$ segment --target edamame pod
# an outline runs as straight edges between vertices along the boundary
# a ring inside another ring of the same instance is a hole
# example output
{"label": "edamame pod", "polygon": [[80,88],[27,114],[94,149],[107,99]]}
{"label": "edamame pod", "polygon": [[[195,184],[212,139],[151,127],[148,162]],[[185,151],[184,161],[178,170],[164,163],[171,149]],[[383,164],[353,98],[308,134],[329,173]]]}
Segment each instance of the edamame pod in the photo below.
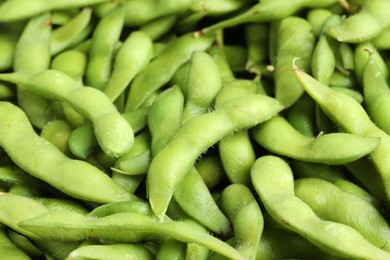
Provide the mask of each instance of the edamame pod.
{"label": "edamame pod", "polygon": [[124,10],[121,8],[116,8],[103,17],[96,26],[93,32],[91,44],[89,49],[89,53],[85,76],[86,83],[87,85],[98,89],[103,90],[109,80],[111,73],[115,46],[118,42],[123,29],[124,17]]}
{"label": "edamame pod", "polygon": [[15,245],[8,237],[6,233],[4,228],[0,228],[0,249],[2,256],[3,257],[7,259],[23,260],[27,260],[32,259]]}
{"label": "edamame pod", "polygon": [[146,215],[135,213],[120,213],[98,218],[86,217],[80,214],[74,213],[55,212],[53,211],[18,223],[20,226],[41,237],[65,241],[77,241],[89,238],[104,239],[119,242],[135,242],[147,240],[155,240],[160,241],[168,238],[172,238],[187,243],[197,243],[204,246],[229,258],[240,260],[245,258],[239,252],[227,244],[209,234],[201,228],[196,225],[187,223],[183,221],[167,221],[161,222]]}
{"label": "edamame pod", "polygon": [[286,229],[297,233],[303,236],[326,253],[332,256],[340,258],[349,258],[386,259],[390,257],[390,253],[376,247],[370,243],[356,230],[346,225],[330,221],[325,221],[319,218],[307,204],[294,195],[294,183],[293,174],[288,164],[282,159],[275,156],[269,155],[260,157],[253,165],[251,173],[252,182],[256,191],[270,216],[282,227]]}
{"label": "edamame pod", "polygon": [[141,259],[150,260],[154,259],[152,253],[146,248],[136,244],[121,244],[117,244],[107,245],[84,245],[72,251],[65,259],[66,260],[86,259],[86,258],[99,260],[110,259]]}
{"label": "edamame pod", "polygon": [[130,125],[120,114],[114,105],[110,101],[106,95],[100,91],[91,87],[83,86],[66,74],[60,71],[52,70],[45,70],[40,73],[34,74],[11,73],[0,75],[1,80],[8,81],[28,86],[31,90],[43,97],[54,100],[64,101],[70,104],[74,110],[87,118],[91,120],[97,140],[100,146],[107,155],[117,157],[129,150],[133,144],[134,134]]}
{"label": "edamame pod", "polygon": [[126,106],[125,111],[133,110],[138,108],[143,105],[150,96],[168,82],[179,67],[184,63],[190,59],[193,52],[205,50],[210,46],[213,40],[213,37],[209,36],[194,38],[191,33],[184,34],[186,35],[181,36],[168,46],[163,53],[148,64],[144,70],[135,77],[131,84]]}
{"label": "edamame pod", "polygon": [[364,109],[355,99],[343,93],[333,90],[328,87],[323,85],[309,75],[301,71],[295,67],[294,70],[296,75],[302,86],[311,97],[320,105],[322,109],[331,119],[334,122],[341,126],[346,131],[360,136],[380,138],[380,143],[369,155],[373,163],[381,176],[385,189],[388,198],[390,198],[390,136],[373,123]]}
{"label": "edamame pod", "polygon": [[[380,139],[373,137],[365,137],[358,135],[343,133],[332,133],[320,135],[316,137],[308,137],[301,134],[291,126],[285,118],[281,116],[275,116],[269,120],[251,129],[251,135],[260,145],[269,151],[277,154],[304,161],[334,165],[342,165],[358,159],[370,153],[376,149],[380,143]],[[346,142],[350,145],[345,146]]]}
{"label": "edamame pod", "polygon": [[[136,197],[128,193],[119,186],[108,176],[93,166],[85,162],[71,159],[67,157],[56,147],[36,134],[23,111],[11,103],[1,101],[0,106],[1,115],[0,126],[0,145],[7,153],[16,164],[30,174],[48,183],[59,190],[78,198],[90,201],[104,203],[124,200],[133,199]],[[33,157],[29,156],[32,152]]]}
{"label": "edamame pod", "polygon": [[295,181],[294,188],[295,195],[309,205],[316,214],[322,219],[345,224],[352,227],[362,234],[368,241],[379,248],[388,251],[390,250],[390,228],[385,219],[377,209],[373,205],[354,195],[344,191],[333,184],[326,181],[314,178],[304,178]]}
{"label": "edamame pod", "polygon": [[[277,100],[266,96],[253,94],[248,94],[236,98],[217,107],[215,111],[197,116],[190,120],[179,129],[176,134],[166,146],[154,157],[149,168],[147,176],[147,190],[150,203],[153,210],[161,220],[164,216],[172,196],[175,190],[185,177],[199,155],[211,146],[227,135],[239,129],[244,129],[252,127],[276,115],[283,108]],[[202,139],[198,134],[202,132]],[[242,114],[248,115],[242,118]],[[170,158],[175,158],[174,162]]]}
{"label": "edamame pod", "polygon": [[[47,13],[35,17],[29,20],[20,37],[16,45],[13,67],[14,67],[14,72],[31,74],[38,73],[49,68],[50,60],[50,44],[51,26],[49,22],[50,15]],[[61,107],[50,100],[37,94],[29,87],[22,84],[17,84],[17,96],[18,104],[25,112],[34,126],[41,128],[48,122],[54,119],[58,119],[62,117]]]}
{"label": "edamame pod", "polygon": [[73,44],[75,40],[87,27],[90,24],[92,15],[92,8],[84,8],[76,15],[69,21],[60,27],[54,29],[51,35],[50,44],[50,52],[52,56],[64,50],[72,44]]}
{"label": "edamame pod", "polygon": [[103,88],[103,92],[108,96],[111,101],[115,101],[118,97],[122,93],[137,74],[146,67],[152,56],[153,52],[152,39],[141,31],[133,31],[127,38],[116,54],[112,72],[106,86]]}
{"label": "edamame pod", "polygon": [[10,22],[27,19],[38,15],[47,12],[54,10],[59,10],[75,8],[106,2],[110,0],[77,0],[57,1],[35,0],[17,0],[15,1],[9,1],[5,2],[0,5],[0,21],[6,22]]}
{"label": "edamame pod", "polygon": [[[246,257],[247,260],[256,259],[258,245],[263,231],[264,225],[263,215],[257,202],[249,188],[242,184],[231,184],[222,191],[221,198],[221,207],[230,220],[232,222],[236,241],[237,242],[235,246],[239,252]],[[248,229],[247,222],[251,223],[251,228]]]}
{"label": "edamame pod", "polygon": [[390,89],[386,79],[380,68],[378,64],[374,58],[370,56],[364,71],[363,78],[363,86],[364,104],[371,119],[375,124],[389,135],[390,135],[390,121],[388,115],[390,115]]}
{"label": "edamame pod", "polygon": [[309,23],[302,18],[291,16],[280,21],[278,28],[276,61],[274,74],[275,82],[275,98],[282,103],[286,108],[293,104],[303,95],[304,91],[300,84],[296,79],[293,72],[291,70],[291,65],[296,56],[300,58],[296,61],[302,69],[304,71],[310,71],[310,66],[312,54],[315,44],[315,36]]}

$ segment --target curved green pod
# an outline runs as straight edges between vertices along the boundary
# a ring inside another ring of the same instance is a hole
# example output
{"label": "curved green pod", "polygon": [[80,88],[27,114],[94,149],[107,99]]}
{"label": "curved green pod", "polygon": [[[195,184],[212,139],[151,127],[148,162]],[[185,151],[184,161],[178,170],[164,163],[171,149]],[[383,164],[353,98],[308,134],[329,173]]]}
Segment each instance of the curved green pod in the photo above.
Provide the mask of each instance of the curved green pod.
{"label": "curved green pod", "polygon": [[239,252],[224,242],[209,234],[205,230],[194,224],[191,224],[184,221],[158,221],[157,219],[137,213],[120,213],[98,218],[84,216],[76,213],[52,212],[47,213],[21,222],[18,224],[25,229],[47,239],[59,239],[65,241],[77,241],[92,238],[109,240],[119,242],[135,242],[147,240],[150,241],[163,241],[170,238],[187,243],[196,243],[204,246],[231,259],[243,260],[244,258]]}
{"label": "curved green pod", "polygon": [[[250,131],[256,142],[269,151],[277,154],[304,161],[334,165],[342,165],[351,162],[371,153],[380,144],[380,139],[373,137],[363,137],[359,135],[344,133],[332,133],[320,135],[316,137],[308,137],[301,134],[291,126],[285,118],[281,116],[277,116],[257,126]],[[348,142],[348,146],[344,145]]]}
{"label": "curved green pod", "polygon": [[[152,209],[159,218],[163,218],[173,194],[195,162],[199,155],[225,136],[239,129],[243,129],[250,128],[276,115],[282,108],[279,102],[273,98],[261,95],[251,94],[247,94],[236,98],[217,107],[215,111],[197,116],[190,120],[180,128],[168,144],[159,152],[156,155],[152,161],[147,174],[147,188],[148,196]],[[198,134],[202,132],[202,138]],[[174,162],[171,158],[175,158]]]}
{"label": "curved green pod", "polygon": [[[35,177],[44,181],[63,192],[71,195],[76,198],[103,203],[132,199],[134,195],[128,193],[119,186],[108,176],[90,164],[83,161],[74,160],[67,157],[55,146],[37,135],[23,111],[11,103],[1,101],[0,106],[1,115],[0,126],[0,145],[7,153],[16,165]],[[34,153],[34,156],[29,156]]]}
{"label": "curved green pod", "polygon": [[253,185],[261,200],[270,216],[283,228],[300,234],[326,253],[337,258],[374,259],[389,259],[390,253],[389,253],[371,244],[355,229],[346,225],[331,221],[325,221],[318,217],[308,205],[294,194],[294,180],[292,171],[287,162],[276,156],[269,155],[260,157],[253,165],[251,175]]}

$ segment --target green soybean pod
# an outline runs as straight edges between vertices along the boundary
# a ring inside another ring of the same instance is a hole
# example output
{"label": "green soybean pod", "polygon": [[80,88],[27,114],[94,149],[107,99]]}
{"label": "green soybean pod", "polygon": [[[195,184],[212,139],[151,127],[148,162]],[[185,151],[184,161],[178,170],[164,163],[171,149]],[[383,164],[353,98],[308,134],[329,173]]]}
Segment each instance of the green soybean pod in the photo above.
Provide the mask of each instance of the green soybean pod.
{"label": "green soybean pod", "polygon": [[163,16],[150,21],[143,25],[138,29],[147,35],[154,41],[155,41],[162,37],[170,31],[174,27],[176,22],[178,18],[177,15],[166,15],[168,16]]}
{"label": "green soybean pod", "polygon": [[31,198],[19,195],[8,193],[0,193],[0,203],[2,209],[0,213],[0,222],[17,232],[27,237],[43,252],[48,253],[57,258],[64,258],[67,254],[78,246],[78,243],[70,242],[65,242],[45,240],[26,230],[17,224],[21,221],[26,220],[50,211],[40,203]]}
{"label": "green soybean pod", "polygon": [[373,45],[371,42],[367,42],[359,44],[355,47],[354,58],[355,75],[361,87],[362,85],[363,87],[363,78],[364,72],[366,65],[370,58],[371,59],[375,59],[379,67],[381,72],[386,79],[389,79],[389,69],[386,64],[382,56],[379,52]]}
{"label": "green soybean pod", "polygon": [[92,8],[84,8],[70,20],[63,25],[53,30],[50,41],[50,51],[51,55],[57,54],[64,50],[74,43],[75,40],[84,30],[90,24],[92,15]]}
{"label": "green soybean pod", "polygon": [[383,203],[376,197],[372,194],[367,191],[360,186],[346,179],[340,179],[332,182],[335,185],[339,188],[346,192],[358,197],[362,199],[373,206],[374,207],[381,213],[386,215],[383,205]]}
{"label": "green soybean pod", "polygon": [[35,197],[34,199],[49,209],[49,211],[69,212],[67,211],[69,211],[85,215],[89,213],[89,210],[84,206],[78,202],[74,200],[63,198],[51,198]]}
{"label": "green soybean pod", "polygon": [[247,50],[247,59],[245,67],[248,71],[259,75],[263,73],[264,70],[263,65],[267,59],[268,49],[268,40],[269,26],[265,24],[250,23],[244,26],[245,38],[245,42]]}
{"label": "green soybean pod", "polygon": [[[321,163],[331,165],[342,165],[360,158],[373,152],[380,144],[380,139],[377,137],[365,137],[357,134],[341,133],[332,133],[320,135],[316,137],[308,137],[301,134],[291,126],[283,116],[278,115],[259,125],[251,129],[251,134],[255,141],[270,152],[295,159],[305,161],[316,163]],[[348,147],[344,146],[346,142],[350,145]]]}
{"label": "green soybean pod", "polygon": [[85,73],[86,66],[87,62],[87,58],[86,54],[80,51],[72,49],[74,50],[68,50],[64,51],[52,58],[51,65],[51,69],[62,71],[67,74],[75,80],[81,82]]}
{"label": "green soybean pod", "polygon": [[295,104],[291,106],[286,117],[287,121],[297,130],[302,134],[309,137],[313,137],[316,132],[315,119],[316,106],[314,101],[305,93]]}
{"label": "green soybean pod", "polygon": [[386,50],[390,49],[389,41],[390,35],[390,30],[388,26],[387,28],[383,28],[385,29],[377,36],[373,39],[371,41],[375,48],[382,50]]}
{"label": "green soybean pod", "polygon": [[43,128],[40,134],[40,136],[47,140],[53,144],[57,147],[65,154],[69,155],[68,139],[71,134],[72,130],[72,128],[68,122],[64,120],[55,120],[48,122]]}
{"label": "green soybean pod", "polygon": [[93,125],[89,122],[86,123],[74,129],[73,130],[70,134],[68,140],[68,147],[71,154],[77,158],[86,159],[89,154],[93,151],[93,149],[98,147],[98,145],[99,145],[95,136],[93,133]]}
{"label": "green soybean pod", "polygon": [[5,32],[0,35],[0,71],[3,71],[8,69],[12,67],[14,54],[15,50],[15,42],[18,41],[14,38],[18,38],[13,35],[13,34]]}
{"label": "green soybean pod", "polygon": [[[390,25],[390,20],[386,11],[390,6],[390,1],[386,0],[370,0],[363,3],[359,12],[344,19],[341,24],[330,28],[329,33],[336,39],[341,42],[349,42],[354,43],[367,42],[379,35],[384,29]],[[362,23],[365,26],[361,26]]]}
{"label": "green soybean pod", "polygon": [[[16,45],[13,68],[15,72],[30,73],[36,73],[49,68],[50,60],[50,42],[51,26],[49,22],[50,15],[48,13],[35,17],[28,21]],[[40,129],[48,122],[54,119],[59,119],[61,115],[60,107],[55,106],[53,102],[41,97],[22,84],[18,84],[17,89],[17,95],[18,105],[25,111],[33,125]]]}
{"label": "green soybean pod", "polygon": [[145,175],[128,175],[114,171],[113,171],[111,175],[111,176],[115,183],[116,183],[128,192],[132,194],[134,194],[143,180],[145,179]]}
{"label": "green soybean pod", "polygon": [[148,168],[150,163],[151,157],[150,153],[151,147],[151,137],[149,132],[142,132],[136,136],[135,135],[134,143],[131,149],[125,154],[117,158],[111,170],[120,172],[124,174],[133,175],[146,174]]}
{"label": "green soybean pod", "polygon": [[334,182],[339,181],[337,180],[347,179],[348,173],[343,166],[334,166],[317,163],[314,163],[297,160],[291,160],[291,167],[294,174],[294,178],[298,179],[301,178],[316,178],[323,179],[327,181]]}
{"label": "green soybean pod", "polygon": [[[147,187],[148,197],[152,208],[159,219],[163,218],[174,192],[183,180],[188,172],[194,164],[196,160],[204,151],[224,137],[238,129],[246,129],[251,127],[276,115],[282,108],[279,102],[273,98],[261,95],[253,94],[247,94],[224,103],[212,112],[203,114],[193,118],[182,126],[171,140],[153,159],[149,168],[147,176]],[[169,158],[177,158],[173,163]],[[198,133],[203,133],[201,139]],[[243,118],[243,114],[248,115]]]}
{"label": "green soybean pod", "polygon": [[368,114],[369,114],[371,119],[377,126],[390,135],[390,121],[387,115],[389,115],[390,111],[390,89],[386,79],[380,68],[378,64],[374,58],[370,56],[365,68],[363,76],[363,86],[364,104]]}
{"label": "green soybean pod", "polygon": [[148,64],[144,70],[136,76],[130,85],[130,88],[125,109],[125,111],[135,110],[144,104],[147,99],[156,91],[168,83],[177,69],[184,63],[190,59],[193,52],[205,50],[212,44],[213,37],[207,36],[198,38],[194,38],[190,32],[181,36],[173,42],[169,44],[163,53]]}
{"label": "green soybean pod", "polygon": [[129,243],[147,240],[152,241],[159,241],[170,238],[187,243],[197,243],[204,246],[229,258],[240,260],[244,258],[238,251],[219,239],[211,235],[196,224],[183,221],[160,221],[155,218],[137,213],[120,213],[98,218],[90,217],[75,213],[69,212],[65,213],[52,211],[45,214],[19,222],[19,226],[43,237],[47,239],[59,239],[65,241],[74,241],[83,240],[87,238],[108,240],[118,242],[124,242]]}
{"label": "green soybean pod", "polygon": [[232,232],[229,220],[219,208],[213,199],[211,194],[195,167],[192,167],[189,171],[184,179],[174,192],[173,197],[184,212],[197,222],[213,232],[222,236],[229,236]]}
{"label": "green soybean pod", "polygon": [[131,0],[123,3],[122,4],[125,11],[125,24],[128,26],[141,26],[146,23],[158,18],[169,15],[176,15],[185,13],[191,6],[195,1],[193,0],[161,0],[163,1],[149,0],[145,1],[141,0]]}
{"label": "green soybean pod", "polygon": [[226,181],[226,175],[225,173],[219,156],[215,156],[209,155],[211,156],[205,156],[200,159],[195,165],[195,167],[199,174],[202,178],[208,189],[211,191],[218,186]]}
{"label": "green soybean pod", "polygon": [[314,77],[319,81],[326,85],[328,85],[335,69],[336,65],[336,58],[332,48],[328,42],[326,34],[321,34],[319,37],[317,42],[314,48],[311,63],[311,71]]}
{"label": "green soybean pod", "polygon": [[188,77],[185,97],[186,97],[183,114],[182,122],[184,123],[191,118],[200,114],[205,113],[209,109],[222,86],[222,80],[217,65],[211,56],[207,53],[203,51],[194,52],[191,57]]}
{"label": "green soybean pod", "polygon": [[0,249],[2,256],[3,257],[7,259],[24,260],[32,259],[14,244],[8,237],[6,233],[4,228],[0,228]]}
{"label": "green soybean pod", "polygon": [[353,47],[346,43],[340,43],[339,48],[340,58],[341,56],[341,62],[344,68],[348,70],[354,70],[354,52]]}
{"label": "green soybean pod", "polygon": [[300,58],[296,61],[302,69],[304,71],[308,71],[310,68],[312,54],[315,44],[315,36],[312,31],[311,24],[302,18],[292,16],[281,20],[278,30],[277,57],[274,74],[275,80],[275,98],[282,103],[286,108],[293,104],[303,95],[304,91],[300,84],[296,79],[294,74],[291,70],[291,65],[296,56]]}
{"label": "green soybean pod", "polygon": [[146,202],[140,201],[124,201],[122,202],[109,203],[107,204],[101,205],[95,208],[91,211],[90,211],[88,215],[92,217],[103,217],[118,213],[129,212],[144,214],[152,217],[154,215],[153,214],[150,207]]}
{"label": "green soybean pod", "polygon": [[390,228],[384,216],[371,204],[356,196],[346,192],[329,182],[314,178],[305,178],[295,181],[294,188],[295,195],[309,205],[316,214],[322,219],[336,222],[351,226],[359,232],[372,244],[384,250],[389,251]]}
{"label": "green soybean pod", "polygon": [[147,249],[140,245],[134,244],[113,244],[111,245],[84,245],[72,251],[65,259],[66,260],[97,259],[95,260],[114,259],[141,259],[150,260],[154,259],[152,253]]}
{"label": "green soybean pod", "polygon": [[0,77],[3,80],[21,84],[28,85],[30,89],[42,96],[50,99],[69,103],[75,111],[89,119],[92,123],[96,137],[100,146],[107,155],[117,157],[129,150],[133,144],[134,134],[130,124],[124,119],[116,108],[102,92],[92,87],[83,86],[65,73],[55,70],[45,70],[40,73],[34,74],[11,73],[7,74],[1,74]]}
{"label": "green soybean pod", "polygon": [[212,56],[218,67],[221,77],[223,84],[225,84],[231,82],[235,80],[235,76],[229,64],[228,63],[227,58],[223,50],[223,47],[215,44],[210,47],[210,48],[208,52]]}
{"label": "green soybean pod", "polygon": [[[380,138],[380,143],[369,155],[373,163],[380,174],[388,198],[390,193],[390,142],[390,136],[373,123],[364,109],[355,99],[343,93],[331,89],[317,81],[309,75],[294,67],[294,70],[298,79],[307,92],[321,107],[324,111],[333,121],[339,125],[346,131],[357,135]],[[354,113],[350,115],[350,111],[354,111]]]}
{"label": "green soybean pod", "polygon": [[115,44],[118,42],[123,28],[124,18],[124,9],[118,7],[107,14],[100,20],[94,29],[91,44],[89,50],[88,62],[85,75],[86,85],[102,90],[106,85],[111,74],[114,51]]}
{"label": "green soybean pod", "polygon": [[[250,177],[249,175],[251,166],[256,158],[254,149],[247,130],[240,130],[225,137],[218,142],[218,149],[222,164],[226,174],[231,183],[239,183],[249,185],[250,183]],[[241,95],[250,94],[255,94],[257,90],[257,86],[253,81],[247,80],[237,80],[225,85],[219,92],[215,100],[215,105],[218,106]]]}
{"label": "green soybean pod", "polygon": [[217,30],[242,24],[252,22],[263,23],[282,19],[292,15],[298,11],[306,7],[315,8],[321,8],[329,6],[336,3],[336,0],[316,1],[299,0],[295,1],[283,0],[278,0],[276,1],[262,1],[245,10],[230,18],[221,21],[206,27],[201,30],[196,32],[197,35],[206,34]]}
{"label": "green soybean pod", "polygon": [[[44,0],[18,0],[14,1],[9,1],[5,2],[0,5],[0,21],[7,22],[11,22],[19,20],[24,20],[29,18],[34,17],[43,13],[48,12],[55,10],[59,10],[76,8],[91,5],[107,2],[109,0],[80,0],[58,1],[52,1],[48,2]],[[23,8],[19,7],[23,6]]]}
{"label": "green soybean pod", "polygon": [[369,243],[356,229],[340,223],[320,219],[306,203],[294,195],[294,180],[292,171],[287,162],[277,156],[267,155],[261,157],[254,163],[251,174],[252,182],[256,191],[259,195],[262,202],[266,210],[272,218],[283,228],[298,233],[304,237],[327,254],[339,258],[361,258],[386,259],[389,257],[389,253]]}
{"label": "green soybean pod", "polygon": [[37,246],[33,244],[33,242],[26,237],[13,230],[10,228],[6,228],[5,231],[7,236],[9,240],[31,258],[27,258],[29,259],[34,258],[38,258],[43,256],[43,252]]}
{"label": "green soybean pod", "polygon": [[323,25],[326,20],[333,14],[331,10],[323,8],[314,8],[308,10],[306,18],[311,25],[316,36],[320,36],[323,32]]}
{"label": "green soybean pod", "polygon": [[183,260],[185,259],[186,249],[186,244],[182,242],[172,239],[168,239],[162,243],[159,249],[156,254],[156,260],[172,259],[177,260]]}
{"label": "green soybean pod", "polygon": [[[30,174],[48,183],[62,191],[75,197],[91,201],[100,202],[105,202],[125,200],[135,198],[120,187],[107,175],[91,165],[85,162],[71,159],[67,157],[56,147],[36,134],[23,111],[14,105],[3,101],[0,105],[1,114],[0,127],[1,136],[0,145],[7,153],[16,164]],[[27,155],[33,153],[33,157]],[[81,171],[83,178],[80,178]]]}
{"label": "green soybean pod", "polygon": [[147,66],[152,56],[153,50],[152,39],[148,35],[141,31],[135,31],[130,33],[116,54],[112,72],[106,85],[103,89],[103,92],[108,96],[111,101],[115,101],[118,97],[124,91],[135,76]]}
{"label": "green soybean pod", "polygon": [[261,240],[258,247],[257,255],[257,259],[275,259],[273,260],[282,259],[309,259],[315,255],[317,259],[329,260],[336,259],[328,255],[323,252],[303,237],[296,233],[290,232],[280,228],[268,228],[266,227],[262,234]]}
{"label": "green soybean pod", "polygon": [[15,97],[16,97],[16,91],[13,85],[12,87],[12,84],[9,84],[0,82],[0,100],[2,101],[9,100]]}
{"label": "green soybean pod", "polygon": [[[263,216],[258,203],[249,188],[242,184],[231,184],[222,190],[221,199],[221,208],[229,218],[233,226],[236,242],[236,247],[239,252],[248,259],[256,259],[258,245],[263,231],[264,225]],[[251,223],[250,228],[248,228],[248,223]]]}
{"label": "green soybean pod", "polygon": [[161,149],[167,145],[172,137],[180,127],[182,124],[182,118],[184,102],[184,98],[183,94],[180,89],[176,86],[169,88],[158,95],[154,103],[151,105],[148,118],[148,125],[152,138],[151,143],[151,147],[152,157],[154,157]]}
{"label": "green soybean pod", "polygon": [[352,175],[356,181],[357,184],[367,190],[377,198],[384,204],[387,209],[389,205],[389,203],[387,199],[386,190],[383,182],[380,175],[370,159],[368,157],[364,157],[349,163],[344,166]]}

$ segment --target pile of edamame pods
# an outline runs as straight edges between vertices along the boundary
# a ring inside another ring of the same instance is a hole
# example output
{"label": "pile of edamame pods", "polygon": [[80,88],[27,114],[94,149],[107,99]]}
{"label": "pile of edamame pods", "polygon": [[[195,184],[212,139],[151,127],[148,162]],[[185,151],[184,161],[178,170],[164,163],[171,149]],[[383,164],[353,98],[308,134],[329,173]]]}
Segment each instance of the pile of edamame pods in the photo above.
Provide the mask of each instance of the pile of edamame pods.
{"label": "pile of edamame pods", "polygon": [[26,0],[2,0],[0,4],[0,259],[198,259],[390,259],[390,75],[390,0]]}

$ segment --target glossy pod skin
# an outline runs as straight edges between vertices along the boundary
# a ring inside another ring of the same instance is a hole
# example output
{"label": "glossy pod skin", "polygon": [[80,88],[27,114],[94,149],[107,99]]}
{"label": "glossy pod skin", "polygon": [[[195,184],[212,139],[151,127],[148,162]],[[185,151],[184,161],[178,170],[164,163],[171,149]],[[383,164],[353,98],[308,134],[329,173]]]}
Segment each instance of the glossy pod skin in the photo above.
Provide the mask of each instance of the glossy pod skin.
{"label": "glossy pod skin", "polygon": [[[265,96],[253,94],[237,97],[237,98],[225,103],[212,112],[195,117],[182,126],[168,144],[154,157],[149,168],[147,176],[147,191],[149,200],[152,208],[155,213],[160,219],[164,216],[172,196],[177,187],[182,181],[200,154],[225,136],[238,129],[242,129],[249,128],[272,117],[280,111],[283,107],[275,99]],[[199,137],[198,132],[202,132],[203,138]],[[241,117],[243,112],[247,117]],[[171,162],[170,158],[177,158]]]}
{"label": "glossy pod skin", "polygon": [[330,221],[325,221],[319,218],[307,204],[294,195],[294,180],[292,171],[287,162],[280,158],[272,155],[267,155],[257,159],[252,168],[251,176],[254,187],[271,218],[282,227],[286,229],[300,234],[329,255],[340,258],[385,259],[389,258],[389,253],[376,247],[370,243],[356,230],[346,225]]}
{"label": "glossy pod skin", "polygon": [[[119,186],[106,175],[95,167],[85,162],[71,159],[67,157],[55,146],[37,135],[22,110],[8,102],[1,102],[0,105],[1,114],[0,127],[1,136],[0,145],[7,153],[17,165],[35,177],[44,181],[64,192],[78,198],[98,202],[111,202],[131,199],[134,196],[128,193]],[[29,156],[32,152],[35,156],[33,157]]]}

